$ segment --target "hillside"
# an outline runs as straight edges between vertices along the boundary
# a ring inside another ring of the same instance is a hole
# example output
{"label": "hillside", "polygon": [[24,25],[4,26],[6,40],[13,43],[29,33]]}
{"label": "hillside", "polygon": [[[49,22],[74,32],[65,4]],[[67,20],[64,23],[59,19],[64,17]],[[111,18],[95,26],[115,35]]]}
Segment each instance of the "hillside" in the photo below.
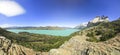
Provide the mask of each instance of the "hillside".
{"label": "hillside", "polygon": [[[98,25],[94,27],[93,28],[93,29],[88,30],[87,36],[90,36],[88,37],[93,39],[94,37],[94,40],[90,40],[89,38],[89,41],[106,41],[107,40],[113,38],[119,33],[120,33],[120,20],[116,20],[116,21],[109,22],[105,22],[104,24],[104,22],[99,24],[100,25]],[[98,37],[95,37],[96,36]],[[95,39],[96,39],[97,40],[95,40]]]}
{"label": "hillside", "polygon": [[109,41],[96,43],[86,41],[85,37],[87,36],[81,35],[83,36],[78,35],[80,36],[76,36],[72,38],[67,42],[63,44],[60,48],[56,49],[52,49],[50,52],[50,55],[119,55],[120,53],[119,49],[120,51],[120,36],[118,36],[120,35],[116,36],[116,38],[108,40]]}
{"label": "hillside", "polygon": [[[50,54],[51,55],[119,55],[120,53],[120,20],[116,20],[116,21],[105,23],[103,24],[102,22],[100,25],[88,28],[77,33],[76,36],[72,37],[69,41],[65,43],[61,46],[59,46],[61,47],[57,49],[53,49],[49,52]],[[97,30],[98,30],[98,32],[94,32]],[[87,34],[90,33],[89,35]]]}

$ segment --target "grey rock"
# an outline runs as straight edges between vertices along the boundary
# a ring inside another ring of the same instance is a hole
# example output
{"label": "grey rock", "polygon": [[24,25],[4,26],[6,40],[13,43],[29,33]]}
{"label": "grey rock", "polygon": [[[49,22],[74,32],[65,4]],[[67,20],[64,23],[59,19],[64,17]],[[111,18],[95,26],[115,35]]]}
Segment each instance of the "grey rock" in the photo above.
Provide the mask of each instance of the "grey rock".
{"label": "grey rock", "polygon": [[11,40],[4,38],[6,37],[0,36],[0,55],[36,55],[38,53],[36,52],[31,49],[18,45],[11,42]]}
{"label": "grey rock", "polygon": [[99,24],[100,23],[105,22],[109,22],[109,18],[106,16],[96,16],[94,19],[88,22],[87,27],[95,26]]}

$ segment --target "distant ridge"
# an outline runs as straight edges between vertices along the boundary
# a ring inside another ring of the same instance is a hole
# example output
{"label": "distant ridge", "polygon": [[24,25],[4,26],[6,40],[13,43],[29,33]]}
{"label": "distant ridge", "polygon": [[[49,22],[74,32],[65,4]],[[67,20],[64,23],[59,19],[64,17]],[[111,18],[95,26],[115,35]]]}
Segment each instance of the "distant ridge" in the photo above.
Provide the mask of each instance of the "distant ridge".
{"label": "distant ridge", "polygon": [[75,29],[82,29],[86,27],[87,27],[87,23],[82,23],[84,24],[81,24],[75,27]]}
{"label": "distant ridge", "polygon": [[31,30],[59,30],[70,29],[70,27],[64,27],[52,26],[48,26],[42,27],[44,26],[36,27],[29,26],[27,27],[8,27],[4,29],[18,29]]}

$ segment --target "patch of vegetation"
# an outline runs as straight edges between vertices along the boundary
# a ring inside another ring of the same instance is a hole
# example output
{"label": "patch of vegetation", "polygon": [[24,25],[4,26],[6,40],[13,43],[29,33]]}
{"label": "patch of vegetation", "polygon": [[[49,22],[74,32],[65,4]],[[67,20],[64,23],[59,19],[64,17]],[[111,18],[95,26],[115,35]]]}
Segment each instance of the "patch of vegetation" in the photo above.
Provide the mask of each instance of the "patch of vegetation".
{"label": "patch of vegetation", "polygon": [[[90,37],[90,38],[86,40],[93,42],[100,41],[105,41],[110,39],[114,37],[119,33],[120,33],[120,20],[118,20],[114,21],[105,23],[102,23],[98,25],[94,28],[89,31],[89,34],[88,32],[86,36]],[[97,36],[100,36],[98,40],[97,37]],[[95,37],[96,35],[96,39]]]}
{"label": "patch of vegetation", "polygon": [[94,37],[95,36],[94,32],[91,32],[86,34],[88,35],[86,36],[90,37]]}
{"label": "patch of vegetation", "polygon": [[98,42],[97,38],[95,37],[95,33],[93,32],[89,32],[91,33],[87,33],[87,37],[88,35],[89,39],[85,39],[88,41],[93,42]]}
{"label": "patch of vegetation", "polygon": [[89,39],[85,39],[88,41],[93,42],[98,42],[98,39],[95,37],[91,37]]}

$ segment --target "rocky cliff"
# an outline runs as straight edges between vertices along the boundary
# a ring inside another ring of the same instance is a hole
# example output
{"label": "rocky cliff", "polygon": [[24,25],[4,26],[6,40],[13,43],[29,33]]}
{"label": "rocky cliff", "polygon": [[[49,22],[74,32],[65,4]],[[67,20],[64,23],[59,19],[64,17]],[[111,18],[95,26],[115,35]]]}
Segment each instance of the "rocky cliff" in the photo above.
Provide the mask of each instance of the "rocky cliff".
{"label": "rocky cliff", "polygon": [[88,27],[95,26],[102,22],[109,22],[109,18],[106,16],[96,16],[93,20],[89,21],[87,25]]}
{"label": "rocky cliff", "polygon": [[60,48],[56,49],[52,49],[49,53],[51,55],[120,55],[120,35],[117,35],[116,37],[104,42],[97,42],[99,43],[93,42],[89,42],[85,40],[89,37],[86,37],[86,34],[84,33],[88,33],[86,31],[88,30],[83,30],[85,31],[80,32],[78,36],[77,34],[76,36],[71,38],[68,42],[64,43]]}
{"label": "rocky cliff", "polygon": [[106,16],[96,16],[93,20],[89,21],[92,23],[103,22],[108,22],[109,20],[110,19]]}

